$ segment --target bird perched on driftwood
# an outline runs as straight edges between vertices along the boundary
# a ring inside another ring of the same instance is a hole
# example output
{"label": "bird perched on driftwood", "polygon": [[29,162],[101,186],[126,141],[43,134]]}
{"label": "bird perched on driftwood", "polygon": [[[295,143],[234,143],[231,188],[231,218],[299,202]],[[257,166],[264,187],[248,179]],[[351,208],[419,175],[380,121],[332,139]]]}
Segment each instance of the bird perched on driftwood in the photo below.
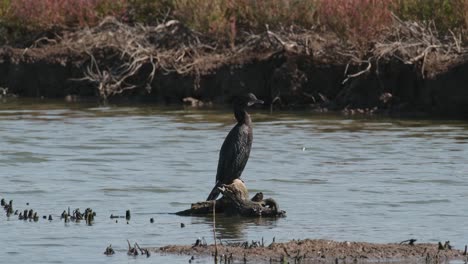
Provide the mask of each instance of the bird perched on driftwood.
{"label": "bird perched on driftwood", "polygon": [[237,123],[231,130],[225,139],[220,151],[216,177],[216,183],[208,197],[207,200],[215,200],[221,191],[217,188],[225,184],[231,184],[236,179],[240,177],[247,163],[249,157],[253,139],[252,122],[250,116],[246,111],[246,108],[255,104],[263,104],[263,100],[258,100],[254,94],[249,93],[245,95],[235,97],[233,101],[233,107],[234,113]]}

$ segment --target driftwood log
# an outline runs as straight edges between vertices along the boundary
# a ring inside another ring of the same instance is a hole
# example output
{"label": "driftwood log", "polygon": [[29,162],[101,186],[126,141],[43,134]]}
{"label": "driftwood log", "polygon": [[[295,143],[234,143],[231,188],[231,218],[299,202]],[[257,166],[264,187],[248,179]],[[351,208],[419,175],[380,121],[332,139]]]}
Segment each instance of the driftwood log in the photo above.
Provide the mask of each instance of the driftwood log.
{"label": "driftwood log", "polygon": [[263,195],[261,192],[256,194],[252,199],[249,199],[248,191],[244,183],[241,180],[237,179],[231,184],[222,186],[220,190],[223,195],[220,199],[216,200],[199,202],[192,204],[190,209],[178,212],[175,214],[184,216],[205,215],[213,213],[213,208],[215,205],[216,214],[223,213],[226,215],[236,215],[248,217],[268,216],[271,217],[281,217],[286,215],[285,211],[280,210],[276,201],[271,198],[263,199]]}

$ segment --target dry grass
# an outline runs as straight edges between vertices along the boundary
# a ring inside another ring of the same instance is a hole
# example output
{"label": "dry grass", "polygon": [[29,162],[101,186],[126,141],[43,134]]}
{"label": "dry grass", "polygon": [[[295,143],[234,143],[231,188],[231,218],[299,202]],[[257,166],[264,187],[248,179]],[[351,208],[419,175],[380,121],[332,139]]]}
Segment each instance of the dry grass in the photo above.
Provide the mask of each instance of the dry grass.
{"label": "dry grass", "polygon": [[[418,11],[417,7],[425,7],[425,1],[413,0],[404,1],[394,0],[275,0],[268,1],[254,0],[117,0],[82,0],[80,6],[69,5],[73,0],[40,0],[32,2],[25,0],[0,0],[0,23],[5,24],[8,19],[45,30],[53,26],[82,26],[77,30],[57,37],[52,41],[43,37],[39,43],[48,42],[89,56],[88,68],[81,79],[94,83],[103,99],[116,95],[139,86],[150,87],[155,74],[176,72],[181,75],[191,74],[196,76],[194,86],[199,85],[200,75],[227,62],[242,58],[250,58],[256,54],[277,52],[285,50],[312,57],[317,62],[361,65],[359,72],[345,72],[344,82],[374,70],[378,72],[379,62],[386,59],[399,60],[406,64],[415,65],[423,78],[444,71],[468,53],[464,45],[462,33],[466,26],[465,17],[468,0],[430,0],[449,6]],[[425,18],[430,13],[429,18],[457,15],[444,22],[444,27],[438,26],[436,20],[406,21],[393,13],[412,18]],[[108,18],[97,24],[104,14],[121,14],[120,19]],[[145,67],[144,80],[136,84],[134,76],[140,76]],[[152,20],[147,24],[131,24],[143,20]]]}
{"label": "dry grass", "polygon": [[111,15],[115,16],[122,14],[126,7],[126,0],[83,0],[79,1],[69,0],[40,0],[36,1],[22,0],[11,0],[7,6],[7,1],[3,1],[9,9],[8,14],[4,14],[5,18],[17,23],[33,29],[47,29],[53,27],[64,27],[77,26],[82,27],[92,25],[96,25],[104,16]]}
{"label": "dry grass", "polygon": [[468,27],[468,0],[268,0],[140,0],[39,0],[35,1],[23,0],[0,0],[0,27],[9,27],[9,31],[40,30],[54,28],[95,26],[105,17],[111,15],[119,17],[123,22],[136,22],[155,25],[170,19],[176,19],[196,31],[209,34],[221,43],[229,43],[232,47],[245,36],[244,32],[253,33],[263,32],[267,29],[280,30],[293,26],[306,29],[317,28],[333,32],[359,47],[365,46],[379,38],[392,24],[391,13],[395,13],[399,17],[404,20],[418,21],[423,24],[434,22],[439,33],[448,34],[449,30],[460,32]]}

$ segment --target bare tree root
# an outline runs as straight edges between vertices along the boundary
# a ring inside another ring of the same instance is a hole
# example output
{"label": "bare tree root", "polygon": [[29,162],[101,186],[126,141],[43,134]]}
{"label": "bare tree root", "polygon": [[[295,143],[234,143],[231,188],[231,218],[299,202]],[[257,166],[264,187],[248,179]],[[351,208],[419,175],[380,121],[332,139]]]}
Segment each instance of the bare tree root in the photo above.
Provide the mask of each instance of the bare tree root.
{"label": "bare tree root", "polygon": [[176,214],[185,216],[206,215],[216,212],[216,214],[235,215],[246,217],[281,217],[285,216],[286,212],[279,209],[279,205],[274,199],[270,198],[264,199],[262,193],[257,193],[253,198],[249,200],[247,188],[241,180],[236,179],[232,184],[220,186],[220,190],[223,195],[223,197],[217,200],[205,201],[192,204],[190,209],[178,212]]}
{"label": "bare tree root", "polygon": [[394,24],[393,29],[389,32],[384,41],[376,43],[372,51],[373,58],[377,61],[384,59],[396,59],[406,64],[414,65],[420,69],[422,78],[431,77],[446,71],[451,67],[465,60],[465,55],[468,54],[468,49],[461,46],[461,36],[457,37],[452,31],[450,36],[441,36],[437,31],[436,25],[431,21],[425,25],[415,22],[403,21],[393,14]]}
{"label": "bare tree root", "polygon": [[281,53],[304,56],[319,64],[336,64],[347,65],[343,79],[343,84],[354,78],[358,78],[374,71],[378,74],[380,61],[397,60],[404,64],[413,65],[420,73],[422,78],[433,77],[466,60],[468,49],[464,47],[460,37],[453,32],[447,36],[440,36],[433,22],[425,24],[403,21],[394,15],[394,24],[368,47],[358,47],[331,32],[324,32],[317,28],[306,29],[293,26],[272,30],[266,25],[265,31],[257,34],[250,32],[239,32],[235,48],[192,30],[174,19],[156,26],[132,25],[124,24],[111,17],[106,18],[97,26],[66,34],[56,39],[39,39],[30,49],[49,45],[64,48],[75,53],[85,55],[88,59],[82,78],[74,79],[78,81],[86,81],[95,84],[99,95],[104,99],[138,87],[145,87],[150,93],[153,80],[157,74],[166,74],[193,75],[195,91],[199,86],[200,75],[209,74],[223,65],[238,64],[256,56]]}
{"label": "bare tree root", "polygon": [[65,36],[61,39],[60,44],[75,52],[89,55],[89,63],[84,73],[84,77],[75,80],[82,81],[88,81],[96,84],[100,95],[104,99],[138,86],[127,81],[136,75],[145,64],[151,65],[151,70],[143,85],[150,88],[157,71],[164,73],[176,72],[180,74],[186,74],[194,72],[197,58],[206,45],[201,45],[198,34],[190,30],[177,21],[172,20],[154,27],[141,25],[133,26],[119,22],[114,17],[107,17],[98,26],[81,30]]}

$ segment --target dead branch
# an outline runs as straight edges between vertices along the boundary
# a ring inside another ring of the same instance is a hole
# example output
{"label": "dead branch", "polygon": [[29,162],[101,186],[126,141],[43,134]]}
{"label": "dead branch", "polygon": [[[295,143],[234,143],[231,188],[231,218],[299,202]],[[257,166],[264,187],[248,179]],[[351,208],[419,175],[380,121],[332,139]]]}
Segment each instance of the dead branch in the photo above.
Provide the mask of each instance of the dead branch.
{"label": "dead branch", "polygon": [[[249,200],[248,191],[245,185],[242,181],[237,179],[232,184],[220,186],[220,190],[223,195],[223,197],[215,201],[215,200],[199,202],[192,204],[190,209],[189,209],[175,213],[178,215],[184,215],[186,216],[214,214],[237,215],[247,217],[257,217],[261,216],[265,217],[269,216],[274,217],[280,217],[285,216],[285,212],[279,209],[279,206],[277,202],[271,198],[263,199],[263,194],[259,193],[251,200]],[[214,230],[215,225],[213,227]]]}
{"label": "dead branch", "polygon": [[413,64],[421,59],[423,59],[427,56],[428,52],[429,52],[434,48],[441,47],[437,45],[431,45],[427,47],[426,47],[422,53],[415,57],[410,59],[405,62],[407,64]]}
{"label": "dead branch", "polygon": [[[378,61],[382,59],[396,59],[406,64],[414,65],[420,69],[422,78],[426,78],[426,73],[433,75],[446,70],[449,62],[453,65],[464,57],[459,55],[468,54],[468,48],[462,47],[460,39],[456,37],[454,33],[450,30],[451,36],[440,36],[437,30],[435,23],[432,21],[424,25],[420,23],[412,21],[403,21],[393,14],[394,23],[393,30],[389,32],[384,41],[375,44],[372,53],[372,57]],[[435,56],[428,56],[431,52]]]}
{"label": "dead branch", "polygon": [[[50,45],[59,46],[87,57],[88,61],[83,71],[83,77],[73,80],[90,82],[95,85],[100,95],[104,99],[138,87],[145,87],[150,93],[152,81],[157,74],[165,74],[176,73],[180,75],[194,75],[194,86],[198,87],[201,75],[220,65],[227,64],[234,58],[243,58],[247,54],[254,54],[260,51],[267,53],[283,51],[303,54],[317,61],[339,63],[346,65],[343,83],[371,71],[372,67],[378,67],[380,60],[396,60],[413,65],[419,69],[423,77],[442,71],[448,65],[463,59],[468,53],[468,48],[464,47],[460,37],[451,32],[451,36],[440,36],[434,23],[421,24],[416,22],[404,21],[393,15],[394,23],[371,49],[364,52],[358,48],[336,36],[326,41],[321,37],[319,30],[291,27],[274,30],[267,27],[263,33],[241,32],[239,42],[234,50],[206,37],[175,20],[166,21],[156,26],[137,25],[133,26],[119,22],[116,18],[107,17],[97,26],[66,34],[53,40],[43,38],[38,40],[32,48],[38,45]],[[349,67],[363,64],[367,62],[367,67],[362,71],[352,74],[348,74]],[[145,76],[140,75],[145,68]],[[29,50],[25,49],[24,56]]]}
{"label": "dead branch", "polygon": [[[73,80],[95,83],[100,96],[104,99],[139,86],[149,87],[157,72],[167,73],[174,72],[181,74],[190,74],[196,71],[196,64],[197,54],[203,54],[204,49],[215,49],[211,43],[200,44],[200,38],[199,34],[188,29],[178,21],[172,20],[159,25],[155,27],[142,25],[132,26],[122,23],[111,17],[106,17],[97,27],[84,29],[61,38],[59,43],[51,43],[55,45],[61,45],[69,49],[89,56],[89,63],[83,72],[84,76]],[[142,67],[147,64],[151,65],[151,69],[145,79],[144,83],[139,85],[127,83],[130,78],[138,75]],[[110,52],[118,56],[105,56]]]}
{"label": "dead branch", "polygon": [[342,84],[345,84],[350,78],[354,78],[359,76],[370,71],[372,65],[369,59],[368,62],[367,60],[368,66],[366,67],[367,68],[363,70],[354,74],[351,74],[347,75],[346,79],[344,80],[343,80]]}

